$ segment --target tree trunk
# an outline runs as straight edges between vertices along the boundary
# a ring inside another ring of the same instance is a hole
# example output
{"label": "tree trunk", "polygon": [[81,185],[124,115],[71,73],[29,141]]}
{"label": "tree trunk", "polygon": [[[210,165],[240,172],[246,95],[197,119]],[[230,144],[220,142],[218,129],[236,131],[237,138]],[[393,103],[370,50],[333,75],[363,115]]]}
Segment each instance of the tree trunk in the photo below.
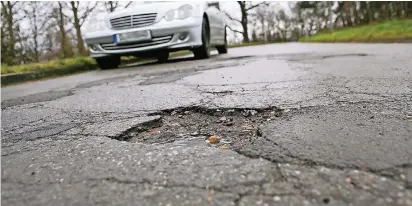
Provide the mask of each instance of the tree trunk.
{"label": "tree trunk", "polygon": [[357,8],[357,3],[359,2],[353,2],[352,5],[353,5],[353,9],[354,23],[355,25],[359,25],[360,23],[360,19],[359,12]]}
{"label": "tree trunk", "polygon": [[241,10],[242,17],[241,18],[241,23],[243,30],[243,40],[246,44],[247,43],[249,42],[248,29],[248,19],[246,7],[246,3],[244,1],[240,1],[237,3],[239,3]]}
{"label": "tree trunk", "polygon": [[399,7],[400,12],[399,10],[400,14],[400,17],[403,18],[405,17],[406,11],[405,13],[405,8],[406,2],[399,2],[400,6],[399,4],[400,9]]}
{"label": "tree trunk", "polygon": [[4,6],[6,5],[2,5],[6,16],[7,25],[7,29],[9,37],[9,45],[7,57],[6,57],[8,65],[9,64],[13,64],[15,59],[15,37],[14,30],[13,25],[14,27],[13,10],[13,6],[12,6],[10,1],[7,1],[7,4],[5,8]]}
{"label": "tree trunk", "polygon": [[2,54],[1,63],[5,63],[7,64],[9,63],[5,57],[7,56],[8,52],[8,45],[5,45],[5,28],[3,27],[1,27],[1,50]]}
{"label": "tree trunk", "polygon": [[366,2],[367,7],[367,11],[368,15],[367,13],[368,18],[368,22],[369,24],[372,23],[374,19],[371,7],[370,6],[370,2]]}
{"label": "tree trunk", "polygon": [[[37,17],[37,5],[33,5],[32,9],[34,26],[33,34],[34,48],[34,58],[35,62],[39,62],[39,56],[38,39],[38,34]],[[34,2],[35,4],[38,2]]]}
{"label": "tree trunk", "polygon": [[110,11],[111,12],[112,12],[116,9],[115,8],[113,4],[113,1],[109,1]]}
{"label": "tree trunk", "polygon": [[72,7],[72,9],[74,20],[74,26],[76,30],[77,43],[77,47],[79,55],[83,56],[87,56],[86,51],[84,44],[83,38],[82,38],[80,21],[78,17],[78,9],[76,6],[74,1],[71,1],[70,3]]}
{"label": "tree trunk", "polygon": [[262,15],[261,20],[262,28],[262,32],[264,40],[264,42],[267,42],[267,33],[266,32],[264,22],[265,24],[264,19],[264,18]]}
{"label": "tree trunk", "polygon": [[329,6],[328,16],[329,20],[329,24],[330,32],[333,33],[334,31],[333,25],[334,27],[334,25],[332,17],[332,10],[333,2],[331,2]]}
{"label": "tree trunk", "polygon": [[64,19],[63,10],[61,2],[58,2],[59,6],[58,15],[58,21],[59,19],[58,26],[60,31],[61,39],[60,38],[61,44],[61,48],[64,59],[65,58],[69,57],[69,56],[66,33],[64,26],[65,24]]}

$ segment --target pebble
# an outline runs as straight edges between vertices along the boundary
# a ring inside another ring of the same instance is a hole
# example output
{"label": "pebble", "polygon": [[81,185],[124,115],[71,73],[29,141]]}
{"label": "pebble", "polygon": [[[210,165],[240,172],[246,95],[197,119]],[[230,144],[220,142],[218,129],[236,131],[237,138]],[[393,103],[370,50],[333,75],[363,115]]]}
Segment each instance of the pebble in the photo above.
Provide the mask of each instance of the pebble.
{"label": "pebble", "polygon": [[228,120],[227,119],[226,117],[225,117],[221,117],[219,120],[223,122]]}
{"label": "pebble", "polygon": [[274,196],[273,199],[275,202],[278,202],[282,199],[278,196]]}
{"label": "pebble", "polygon": [[227,150],[229,148],[225,145],[223,145],[218,148],[222,150]]}
{"label": "pebble", "polygon": [[216,144],[220,142],[220,137],[216,136],[210,136],[208,139],[209,143],[212,144]]}
{"label": "pebble", "polygon": [[184,114],[189,114],[191,112],[189,111],[185,111]]}
{"label": "pebble", "polygon": [[253,116],[257,114],[257,111],[255,110],[250,110],[250,114]]}

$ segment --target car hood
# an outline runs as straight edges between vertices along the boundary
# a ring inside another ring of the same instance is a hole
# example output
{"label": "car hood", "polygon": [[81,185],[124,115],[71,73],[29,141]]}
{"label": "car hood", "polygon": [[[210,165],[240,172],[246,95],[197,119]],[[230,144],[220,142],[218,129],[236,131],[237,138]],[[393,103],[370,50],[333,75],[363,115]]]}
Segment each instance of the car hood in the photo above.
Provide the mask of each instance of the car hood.
{"label": "car hood", "polygon": [[[134,15],[150,13],[157,13],[159,18],[159,16],[163,16],[165,13],[171,9],[176,9],[180,7],[180,6],[189,2],[151,2],[149,3],[139,4],[134,6],[131,8],[129,8],[113,12],[107,15],[108,20],[109,19],[116,18],[128,15]],[[194,4],[192,3],[190,1],[190,4]]]}

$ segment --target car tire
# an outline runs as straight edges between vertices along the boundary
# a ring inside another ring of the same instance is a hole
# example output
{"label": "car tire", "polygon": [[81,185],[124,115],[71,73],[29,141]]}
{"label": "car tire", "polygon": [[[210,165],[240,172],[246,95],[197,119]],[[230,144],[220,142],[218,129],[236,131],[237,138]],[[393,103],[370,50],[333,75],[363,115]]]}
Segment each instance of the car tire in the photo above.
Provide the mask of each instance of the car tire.
{"label": "car tire", "polygon": [[169,52],[167,51],[163,51],[165,52],[159,52],[156,56],[157,60],[159,63],[163,63],[167,62],[167,61],[169,57]]}
{"label": "car tire", "polygon": [[202,46],[199,47],[194,49],[193,52],[195,59],[205,59],[210,57],[210,32],[209,25],[208,21],[206,17],[203,18],[202,27]]}
{"label": "car tire", "polygon": [[120,64],[120,60],[121,60],[120,56],[107,56],[109,57],[97,58],[95,59],[98,65],[102,70],[113,69],[118,68],[118,67]]}
{"label": "car tire", "polygon": [[225,37],[224,41],[224,45],[218,46],[216,46],[216,48],[219,54],[223,54],[228,53],[228,48],[227,37],[226,30],[225,28],[224,39]]}

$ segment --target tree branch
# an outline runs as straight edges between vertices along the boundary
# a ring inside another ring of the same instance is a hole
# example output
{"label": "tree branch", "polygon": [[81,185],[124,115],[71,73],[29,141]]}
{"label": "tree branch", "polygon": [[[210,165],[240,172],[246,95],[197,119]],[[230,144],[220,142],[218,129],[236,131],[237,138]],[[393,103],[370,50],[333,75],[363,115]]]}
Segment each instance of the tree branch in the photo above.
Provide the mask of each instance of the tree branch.
{"label": "tree branch", "polygon": [[249,6],[251,7],[244,9],[247,11],[248,11],[261,5],[264,5],[269,6],[269,3],[267,2],[263,2],[253,5]]}
{"label": "tree branch", "polygon": [[132,1],[131,1],[123,8],[128,8],[131,4],[132,3],[134,2]]}
{"label": "tree branch", "polygon": [[26,18],[28,16],[25,15],[20,18],[14,20],[14,23],[17,23],[22,20]]}
{"label": "tree branch", "polygon": [[231,31],[242,34],[245,33],[238,30],[236,30],[232,28],[229,26],[226,27],[229,28]]}
{"label": "tree branch", "polygon": [[223,12],[230,20],[239,22],[240,24],[241,22],[241,21],[230,16],[228,13],[224,12]]}
{"label": "tree branch", "polygon": [[85,12],[83,13],[82,17],[78,18],[80,19],[80,23],[79,23],[81,27],[83,25],[87,17],[90,13],[91,12],[97,7],[98,3],[97,1],[95,4],[95,5],[89,8],[90,7],[87,7]]}
{"label": "tree branch", "polygon": [[62,13],[64,18],[69,19],[67,20],[72,21],[72,17],[69,16],[63,13]]}
{"label": "tree branch", "polygon": [[20,1],[16,1],[11,4],[11,8],[12,8]]}

